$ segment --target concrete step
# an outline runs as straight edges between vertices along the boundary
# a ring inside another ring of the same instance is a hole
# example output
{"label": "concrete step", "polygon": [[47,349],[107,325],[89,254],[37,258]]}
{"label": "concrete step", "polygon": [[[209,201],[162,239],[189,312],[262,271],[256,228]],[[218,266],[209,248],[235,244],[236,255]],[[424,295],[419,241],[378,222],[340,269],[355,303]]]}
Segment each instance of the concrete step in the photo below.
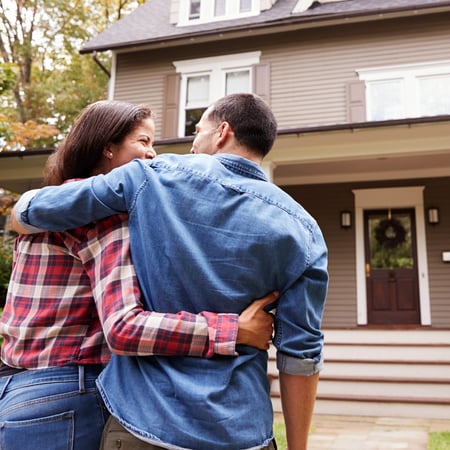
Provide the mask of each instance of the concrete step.
{"label": "concrete step", "polygon": [[[348,362],[334,361],[328,359],[325,363],[323,371],[321,373],[321,378],[345,377],[348,378],[386,378],[398,380],[420,380],[445,381],[450,382],[450,364],[431,364],[424,362],[409,363],[395,362],[380,362],[372,361],[368,362],[360,361],[352,361]],[[271,362],[271,371],[273,366]]]}
{"label": "concrete step", "polygon": [[[413,382],[409,380],[401,380],[393,381],[389,379],[357,379],[359,378],[328,379],[321,376],[318,387],[318,396],[324,396],[331,397],[336,396],[348,398],[360,397],[366,399],[371,399],[376,400],[382,398],[387,399],[391,398],[396,400],[408,402],[413,401],[421,402],[425,399],[430,402],[437,403],[450,404],[450,383],[446,381],[432,383],[424,381]],[[271,385],[271,391],[272,395],[279,395],[280,390],[278,378],[274,378]]]}
{"label": "concrete step", "polygon": [[450,365],[450,345],[436,344],[432,344],[419,346],[418,344],[393,344],[389,345],[385,344],[347,344],[325,343],[324,348],[324,355],[325,361],[355,361],[398,362],[426,362],[432,364],[445,363]]}
{"label": "concrete step", "polygon": [[[396,401],[385,401],[381,399],[370,401],[361,398],[349,399],[337,398],[318,396],[316,402],[314,412],[316,414],[338,415],[361,416],[372,416],[407,417],[429,419],[443,419],[448,420],[450,416],[450,405],[445,404],[404,402]],[[274,411],[278,413],[282,412],[280,396],[272,397],[272,403]]]}
{"label": "concrete step", "polygon": [[[450,330],[382,330],[356,329],[354,330],[326,330],[324,351],[325,365],[320,375],[315,412],[319,414],[337,414],[374,416],[387,414],[398,417],[418,417],[444,419],[450,418]],[[269,375],[271,379],[271,391],[273,407],[276,412],[281,412],[278,374],[275,362],[276,350],[272,347],[269,353]]]}

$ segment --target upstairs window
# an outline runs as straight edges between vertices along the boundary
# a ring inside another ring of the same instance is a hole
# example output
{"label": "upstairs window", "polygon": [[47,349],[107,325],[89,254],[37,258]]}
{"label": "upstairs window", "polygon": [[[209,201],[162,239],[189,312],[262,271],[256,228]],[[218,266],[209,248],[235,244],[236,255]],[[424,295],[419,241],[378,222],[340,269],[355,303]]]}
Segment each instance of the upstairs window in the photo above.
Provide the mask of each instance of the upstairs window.
{"label": "upstairs window", "polygon": [[260,52],[250,52],[235,55],[205,58],[174,62],[177,72],[181,74],[179,118],[178,136],[190,136],[195,130],[195,126],[208,106],[222,96],[240,92],[252,92],[252,66],[259,63]]}
{"label": "upstairs window", "polygon": [[366,108],[367,120],[374,121],[450,114],[450,61],[445,62],[398,66],[376,69],[358,70],[360,79],[365,81],[366,87]]}
{"label": "upstairs window", "polygon": [[178,25],[182,26],[221,20],[227,20],[256,15],[260,14],[260,0],[180,0],[179,9],[179,18]]}
{"label": "upstairs window", "polygon": [[190,0],[189,11],[189,20],[193,20],[201,18],[200,17],[200,0]]}

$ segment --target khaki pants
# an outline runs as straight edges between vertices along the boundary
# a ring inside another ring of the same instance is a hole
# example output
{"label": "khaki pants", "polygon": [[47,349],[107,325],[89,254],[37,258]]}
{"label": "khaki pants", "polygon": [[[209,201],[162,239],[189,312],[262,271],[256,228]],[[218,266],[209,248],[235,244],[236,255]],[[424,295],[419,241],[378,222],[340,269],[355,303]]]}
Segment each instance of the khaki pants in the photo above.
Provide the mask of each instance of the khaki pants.
{"label": "khaki pants", "polygon": [[[104,428],[100,450],[118,450],[116,449],[125,450],[164,450],[164,448],[147,443],[137,438],[120,425],[114,417],[110,416]],[[269,445],[260,450],[276,450],[276,447],[272,441]]]}

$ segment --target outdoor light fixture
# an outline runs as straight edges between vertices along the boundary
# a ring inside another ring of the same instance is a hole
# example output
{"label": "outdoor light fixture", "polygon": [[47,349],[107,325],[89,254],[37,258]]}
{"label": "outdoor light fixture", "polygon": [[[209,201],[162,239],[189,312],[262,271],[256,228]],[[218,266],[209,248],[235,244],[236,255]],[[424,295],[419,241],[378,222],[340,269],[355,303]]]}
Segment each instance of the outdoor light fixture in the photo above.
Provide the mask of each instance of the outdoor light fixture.
{"label": "outdoor light fixture", "polygon": [[341,211],[340,216],[340,224],[342,228],[350,228],[352,224],[352,216],[350,211]]}
{"label": "outdoor light fixture", "polygon": [[432,207],[428,209],[428,223],[433,225],[435,224],[439,224],[440,219],[439,218],[439,209],[435,207]]}

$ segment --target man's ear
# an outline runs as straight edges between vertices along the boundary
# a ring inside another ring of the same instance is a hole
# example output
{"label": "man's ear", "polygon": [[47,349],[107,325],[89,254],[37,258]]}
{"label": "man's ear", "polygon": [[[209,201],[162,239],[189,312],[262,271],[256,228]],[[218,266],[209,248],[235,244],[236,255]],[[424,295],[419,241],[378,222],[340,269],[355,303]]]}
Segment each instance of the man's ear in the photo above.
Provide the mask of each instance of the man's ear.
{"label": "man's ear", "polygon": [[217,147],[223,147],[228,140],[232,137],[233,133],[233,132],[229,123],[225,121],[219,125],[219,126],[217,130],[219,137],[216,142]]}

